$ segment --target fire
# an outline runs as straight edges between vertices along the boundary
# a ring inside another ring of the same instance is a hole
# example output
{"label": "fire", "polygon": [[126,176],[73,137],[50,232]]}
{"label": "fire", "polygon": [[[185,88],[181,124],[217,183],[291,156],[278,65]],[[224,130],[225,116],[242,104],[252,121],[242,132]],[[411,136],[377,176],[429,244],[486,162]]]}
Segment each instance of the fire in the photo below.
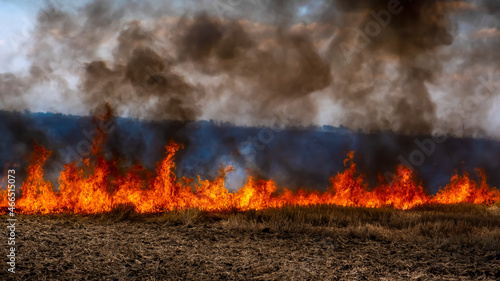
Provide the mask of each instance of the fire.
{"label": "fire", "polygon": [[[96,141],[93,148],[94,157],[84,160],[80,167],[76,162],[65,165],[59,176],[59,191],[54,191],[52,184],[44,178],[43,165],[52,153],[37,145],[32,154],[26,177],[21,188],[22,195],[17,201],[16,205],[21,213],[30,214],[78,213],[85,214],[108,212],[120,205],[132,206],[139,213],[151,213],[192,208],[210,211],[254,210],[281,207],[287,205],[302,205],[329,204],[345,206],[380,207],[390,207],[398,209],[406,209],[425,204],[447,204],[462,203],[485,204],[500,202],[500,190],[487,186],[485,172],[477,170],[481,181],[475,182],[468,174],[454,175],[449,183],[434,196],[427,194],[418,180],[414,171],[404,166],[397,166],[396,177],[389,183],[381,183],[373,190],[369,189],[363,175],[357,172],[353,159],[354,153],[350,152],[344,163],[347,169],[330,178],[331,185],[326,192],[301,190],[295,191],[284,189],[280,192],[273,180],[258,180],[250,177],[245,185],[236,192],[230,192],[225,186],[225,176],[232,171],[232,166],[220,169],[219,176],[213,180],[203,180],[200,176],[194,185],[192,179],[182,178],[178,179],[175,173],[175,154],[183,146],[172,142],[166,146],[166,156],[158,163],[155,172],[146,171],[141,165],[134,166],[124,172],[119,172],[113,160],[106,160],[100,148],[102,142]],[[8,205],[7,192],[1,192],[0,206],[4,211]]]}
{"label": "fire", "polygon": [[476,170],[481,179],[481,183],[477,183],[469,178],[467,173],[462,176],[456,175],[453,176],[449,184],[443,189],[439,191],[434,199],[434,202],[445,204],[451,204],[457,202],[463,202],[477,204],[489,204],[497,202],[500,200],[500,192],[498,189],[490,188],[486,183],[486,176],[483,170]]}

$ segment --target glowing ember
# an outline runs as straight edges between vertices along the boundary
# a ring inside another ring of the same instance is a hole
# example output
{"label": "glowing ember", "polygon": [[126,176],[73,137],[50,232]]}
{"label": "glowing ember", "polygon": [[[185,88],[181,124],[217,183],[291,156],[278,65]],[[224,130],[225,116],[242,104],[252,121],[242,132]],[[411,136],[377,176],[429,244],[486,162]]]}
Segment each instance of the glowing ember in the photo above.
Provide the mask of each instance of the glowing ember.
{"label": "glowing ember", "polygon": [[[124,173],[118,173],[114,162],[105,160],[99,148],[100,144],[96,140],[93,151],[96,160],[85,159],[81,168],[75,162],[65,166],[59,177],[59,192],[54,191],[50,182],[44,180],[43,164],[52,153],[39,146],[35,147],[26,178],[21,188],[22,196],[17,203],[21,213],[30,214],[43,214],[67,212],[72,213],[100,213],[109,211],[120,205],[131,205],[138,213],[151,213],[178,209],[197,208],[209,211],[219,211],[261,209],[293,205],[331,204],[345,206],[382,207],[391,207],[399,209],[407,209],[424,204],[448,204],[461,203],[488,204],[500,201],[500,190],[487,186],[484,172],[479,169],[480,183],[470,179],[468,174],[453,176],[449,184],[435,196],[427,195],[412,170],[403,166],[397,166],[397,177],[389,184],[381,184],[373,190],[369,190],[362,174],[357,173],[352,151],[344,162],[348,169],[330,178],[331,187],[325,192],[299,190],[295,192],[285,189],[280,193],[273,180],[256,180],[250,177],[244,187],[236,192],[229,192],[225,187],[224,177],[233,170],[229,167],[220,170],[220,176],[213,181],[203,180],[198,176],[198,183],[192,186],[192,179],[178,179],[175,174],[174,156],[182,146],[173,142],[166,146],[166,156],[158,165],[154,174],[143,169],[140,165],[132,167]],[[0,206],[5,210],[7,206],[6,192],[2,192]]]}

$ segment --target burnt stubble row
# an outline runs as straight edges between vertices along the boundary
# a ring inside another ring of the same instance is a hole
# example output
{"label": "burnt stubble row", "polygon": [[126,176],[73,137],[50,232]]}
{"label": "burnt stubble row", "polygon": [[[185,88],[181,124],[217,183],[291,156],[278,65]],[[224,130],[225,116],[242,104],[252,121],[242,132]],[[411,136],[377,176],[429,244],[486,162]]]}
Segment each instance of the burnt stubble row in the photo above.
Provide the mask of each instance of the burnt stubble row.
{"label": "burnt stubble row", "polygon": [[123,206],[110,213],[95,215],[19,215],[18,249],[15,275],[2,269],[1,279],[26,280],[210,280],[218,279],[299,280],[494,280],[500,280],[500,205],[462,205],[426,206],[410,210],[378,209],[330,206],[290,207],[257,211],[216,213],[191,210],[148,215],[134,213],[132,209]]}

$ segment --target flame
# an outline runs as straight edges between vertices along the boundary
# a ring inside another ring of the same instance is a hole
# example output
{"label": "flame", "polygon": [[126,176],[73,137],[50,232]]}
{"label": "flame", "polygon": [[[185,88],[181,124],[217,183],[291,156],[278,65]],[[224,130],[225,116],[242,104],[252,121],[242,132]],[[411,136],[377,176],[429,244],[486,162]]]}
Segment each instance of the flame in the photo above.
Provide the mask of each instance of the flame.
{"label": "flame", "polygon": [[[94,141],[93,158],[85,159],[79,167],[76,162],[65,165],[59,176],[59,190],[55,192],[50,182],[45,180],[43,167],[51,152],[40,146],[35,146],[24,182],[21,188],[22,196],[16,200],[16,206],[22,214],[32,214],[75,213],[87,214],[108,212],[121,205],[132,206],[137,213],[153,213],[171,210],[194,208],[209,211],[255,210],[293,205],[330,204],[344,206],[381,207],[390,207],[398,209],[408,209],[425,204],[447,204],[462,203],[485,204],[500,202],[500,191],[487,185],[484,171],[476,170],[481,181],[477,182],[470,178],[469,174],[453,175],[450,182],[434,196],[426,194],[414,171],[404,166],[397,166],[396,177],[389,183],[380,183],[374,190],[369,190],[362,174],[358,173],[353,159],[354,153],[350,152],[344,163],[347,169],[330,178],[331,185],[326,192],[299,190],[294,192],[285,188],[281,193],[273,180],[258,180],[250,177],[245,185],[235,193],[225,188],[225,176],[232,171],[232,166],[220,169],[218,178],[211,180],[203,180],[199,175],[197,183],[193,185],[193,180],[185,178],[177,179],[175,172],[175,154],[183,146],[173,142],[166,146],[166,156],[158,163],[155,172],[146,171],[141,165],[134,166],[122,173],[118,171],[114,161],[108,161],[103,157],[101,149],[102,141]],[[7,193],[3,190],[0,195],[0,206],[4,212],[8,206]]]}
{"label": "flame", "polygon": [[57,208],[58,202],[58,197],[53,191],[52,185],[47,181],[45,181],[43,177],[44,173],[43,169],[43,165],[51,154],[52,153],[43,148],[36,145],[30,160],[31,165],[28,168],[28,175],[22,187],[23,197],[16,205],[30,213],[36,211],[45,214],[50,212]]}
{"label": "flame", "polygon": [[478,204],[490,204],[500,201],[500,190],[489,187],[486,182],[486,176],[483,170],[476,169],[477,174],[480,176],[481,182],[477,183],[469,178],[469,174],[466,173],[461,176],[456,174],[452,178],[449,184],[443,189],[439,191],[433,201],[437,203],[446,204],[450,204],[460,202]]}

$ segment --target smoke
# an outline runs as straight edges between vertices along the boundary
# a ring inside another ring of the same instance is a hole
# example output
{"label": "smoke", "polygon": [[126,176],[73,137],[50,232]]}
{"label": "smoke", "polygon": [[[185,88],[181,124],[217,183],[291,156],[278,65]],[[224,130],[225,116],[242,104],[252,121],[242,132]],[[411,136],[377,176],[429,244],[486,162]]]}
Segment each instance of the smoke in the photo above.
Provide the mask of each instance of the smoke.
{"label": "smoke", "polygon": [[[338,80],[347,83],[348,87],[334,86],[333,95],[348,112],[344,122],[349,125],[369,130],[389,130],[405,133],[431,133],[436,119],[436,108],[426,84],[432,83],[442,70],[441,62],[437,59],[436,50],[453,42],[452,27],[449,17],[450,9],[441,1],[346,1],[340,0],[322,15],[321,19],[327,22],[331,19],[337,24],[345,24],[331,45],[330,55],[335,63],[334,69]],[[367,86],[355,87],[369,80],[374,81]],[[385,87],[380,87],[380,80],[385,82]]]}
{"label": "smoke", "polygon": [[[25,73],[2,73],[0,91],[1,109],[52,111],[86,115],[102,104],[109,104],[118,115],[150,120],[172,120],[189,121],[211,119],[230,122],[236,125],[340,125],[369,132],[390,131],[402,134],[431,134],[437,131],[458,135],[465,132],[469,135],[493,134],[495,124],[481,122],[492,109],[491,96],[469,115],[459,114],[462,120],[470,120],[468,127],[455,125],[455,115],[442,112],[451,98],[459,103],[471,95],[471,89],[480,83],[473,76],[488,70],[475,70],[480,63],[494,70],[496,58],[491,48],[498,43],[495,26],[499,6],[493,1],[410,1],[385,0],[367,1],[356,0],[310,1],[291,1],[265,1],[255,4],[239,1],[210,3],[196,2],[176,5],[154,1],[137,3],[133,2],[94,1],[72,11],[49,5],[39,12],[27,54],[30,69]],[[483,29],[469,32],[483,38],[468,45],[461,38],[463,24],[473,25],[481,18],[486,18],[478,27]],[[456,78],[470,69],[465,79]]]}
{"label": "smoke", "polygon": [[[232,20],[211,19],[204,13],[187,22],[182,22],[177,47],[181,61],[188,61],[196,64],[202,72],[211,75],[228,74],[232,77],[244,80],[246,85],[250,89],[240,89],[241,93],[233,93],[239,99],[232,99],[230,106],[252,116],[272,118],[274,108],[298,99],[306,99],[301,108],[297,108],[297,114],[310,122],[315,115],[316,108],[307,98],[312,92],[325,88],[331,81],[330,69],[320,57],[307,35],[277,29],[268,37],[263,34],[253,35],[249,34],[239,22]],[[223,98],[223,94],[216,95],[211,98],[219,100]],[[256,104],[249,108],[247,104]]]}

